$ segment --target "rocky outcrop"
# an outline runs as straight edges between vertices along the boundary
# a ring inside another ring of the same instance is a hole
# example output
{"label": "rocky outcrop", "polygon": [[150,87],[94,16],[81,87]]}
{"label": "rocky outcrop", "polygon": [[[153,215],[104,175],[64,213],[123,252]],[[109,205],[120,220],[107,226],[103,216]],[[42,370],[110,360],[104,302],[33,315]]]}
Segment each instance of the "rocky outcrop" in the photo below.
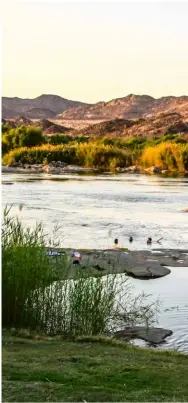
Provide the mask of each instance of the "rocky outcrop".
{"label": "rocky outcrop", "polygon": [[140,279],[146,280],[159,278],[170,274],[170,270],[159,262],[154,258],[149,261],[139,253],[135,251],[134,252],[114,249],[115,250],[97,251],[87,251],[79,250],[82,256],[81,263],[81,267],[88,269],[87,267],[95,269],[103,274],[118,273],[124,273],[128,276]]}
{"label": "rocky outcrop", "polygon": [[134,326],[132,327],[126,327],[125,329],[115,332],[114,337],[115,338],[127,341],[137,338],[143,340],[152,344],[160,344],[164,342],[166,338],[170,336],[174,333],[170,330],[161,328],[150,327],[138,326]]}

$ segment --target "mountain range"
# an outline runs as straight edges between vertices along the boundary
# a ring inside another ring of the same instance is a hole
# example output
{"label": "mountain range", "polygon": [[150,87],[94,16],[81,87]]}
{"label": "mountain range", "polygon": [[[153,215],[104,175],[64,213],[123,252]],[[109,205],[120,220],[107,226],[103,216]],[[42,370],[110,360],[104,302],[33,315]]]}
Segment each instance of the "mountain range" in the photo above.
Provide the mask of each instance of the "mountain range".
{"label": "mountain range", "polygon": [[16,97],[12,98],[6,97],[2,97],[2,117],[6,119],[15,118],[22,116],[29,119],[48,119],[71,120],[109,120],[118,118],[121,119],[133,119],[157,117],[160,113],[177,113],[184,117],[185,119],[188,118],[188,96],[179,96],[181,97],[169,96],[163,97],[156,99],[147,95],[137,95],[131,94],[125,97],[112,100],[108,102],[100,102],[93,104],[89,104],[77,101],[68,100],[59,96],[53,95],[42,95],[33,99],[24,99]]}
{"label": "mountain range", "polygon": [[68,100],[59,96],[55,95],[45,95],[45,94],[33,99],[24,99],[16,97],[11,98],[9,97],[2,97],[2,117],[6,119],[9,118],[16,118],[20,116],[31,119],[57,118],[56,117],[57,114],[62,113],[70,108],[74,108],[78,106],[89,106],[89,104],[85,104],[81,102],[74,101]]}

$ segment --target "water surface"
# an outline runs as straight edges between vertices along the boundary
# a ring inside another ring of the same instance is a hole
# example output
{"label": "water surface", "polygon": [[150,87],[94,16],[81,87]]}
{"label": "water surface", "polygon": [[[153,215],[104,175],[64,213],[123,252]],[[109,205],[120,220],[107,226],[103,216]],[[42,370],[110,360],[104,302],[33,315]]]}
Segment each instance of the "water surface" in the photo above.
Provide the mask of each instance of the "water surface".
{"label": "water surface", "polygon": [[[118,237],[122,246],[127,246],[131,249],[139,250],[148,248],[146,241],[150,235],[154,240],[163,237],[161,248],[171,248],[188,249],[188,214],[183,211],[188,205],[188,178],[167,178],[143,175],[109,175],[91,176],[68,175],[60,176],[40,175],[2,174],[2,180],[13,184],[2,184],[2,195],[3,207],[7,204],[13,204],[12,212],[19,215],[24,222],[31,225],[42,220],[46,231],[53,236],[54,226],[59,225],[59,231],[54,234],[59,237],[62,246],[78,248],[107,248],[112,247],[114,238]],[[159,318],[159,326],[173,330],[173,334],[161,348],[173,348],[188,352],[188,268],[172,268],[171,274],[159,279],[144,281],[133,279],[129,280],[135,287],[135,294],[144,291],[151,296],[152,301],[159,297],[163,305],[163,312]],[[134,240],[133,244],[129,245],[128,240],[129,236],[133,236]],[[20,213],[18,207],[22,202],[23,208]],[[160,247],[154,241],[152,247]]]}

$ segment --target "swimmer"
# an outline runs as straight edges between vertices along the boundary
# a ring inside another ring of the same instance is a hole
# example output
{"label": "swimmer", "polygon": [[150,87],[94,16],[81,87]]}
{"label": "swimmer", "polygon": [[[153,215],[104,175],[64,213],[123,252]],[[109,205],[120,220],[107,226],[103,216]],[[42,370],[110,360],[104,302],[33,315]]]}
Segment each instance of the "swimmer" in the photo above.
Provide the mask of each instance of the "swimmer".
{"label": "swimmer", "polygon": [[119,243],[118,239],[116,238],[114,241],[114,248],[119,248],[118,242]]}
{"label": "swimmer", "polygon": [[147,240],[147,244],[150,245],[152,244],[152,238],[150,236]]}

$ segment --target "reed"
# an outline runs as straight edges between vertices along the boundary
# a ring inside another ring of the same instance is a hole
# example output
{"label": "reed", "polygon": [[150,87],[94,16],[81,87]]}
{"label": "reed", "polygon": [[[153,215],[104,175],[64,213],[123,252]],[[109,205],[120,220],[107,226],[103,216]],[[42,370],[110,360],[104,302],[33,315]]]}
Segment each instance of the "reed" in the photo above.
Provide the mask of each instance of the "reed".
{"label": "reed", "polygon": [[116,274],[104,276],[93,277],[89,267],[76,271],[69,256],[48,256],[46,252],[46,246],[49,240],[45,235],[41,224],[37,224],[33,229],[24,226],[19,218],[15,218],[10,215],[10,209],[5,208],[2,232],[2,295],[3,299],[2,324],[4,328],[26,328],[51,335],[60,334],[70,339],[79,336],[108,334],[118,326],[122,327],[126,325],[141,324],[150,324],[155,316],[158,308],[155,304],[148,304],[146,295],[142,295],[138,298],[134,298],[126,277],[119,278]]}

